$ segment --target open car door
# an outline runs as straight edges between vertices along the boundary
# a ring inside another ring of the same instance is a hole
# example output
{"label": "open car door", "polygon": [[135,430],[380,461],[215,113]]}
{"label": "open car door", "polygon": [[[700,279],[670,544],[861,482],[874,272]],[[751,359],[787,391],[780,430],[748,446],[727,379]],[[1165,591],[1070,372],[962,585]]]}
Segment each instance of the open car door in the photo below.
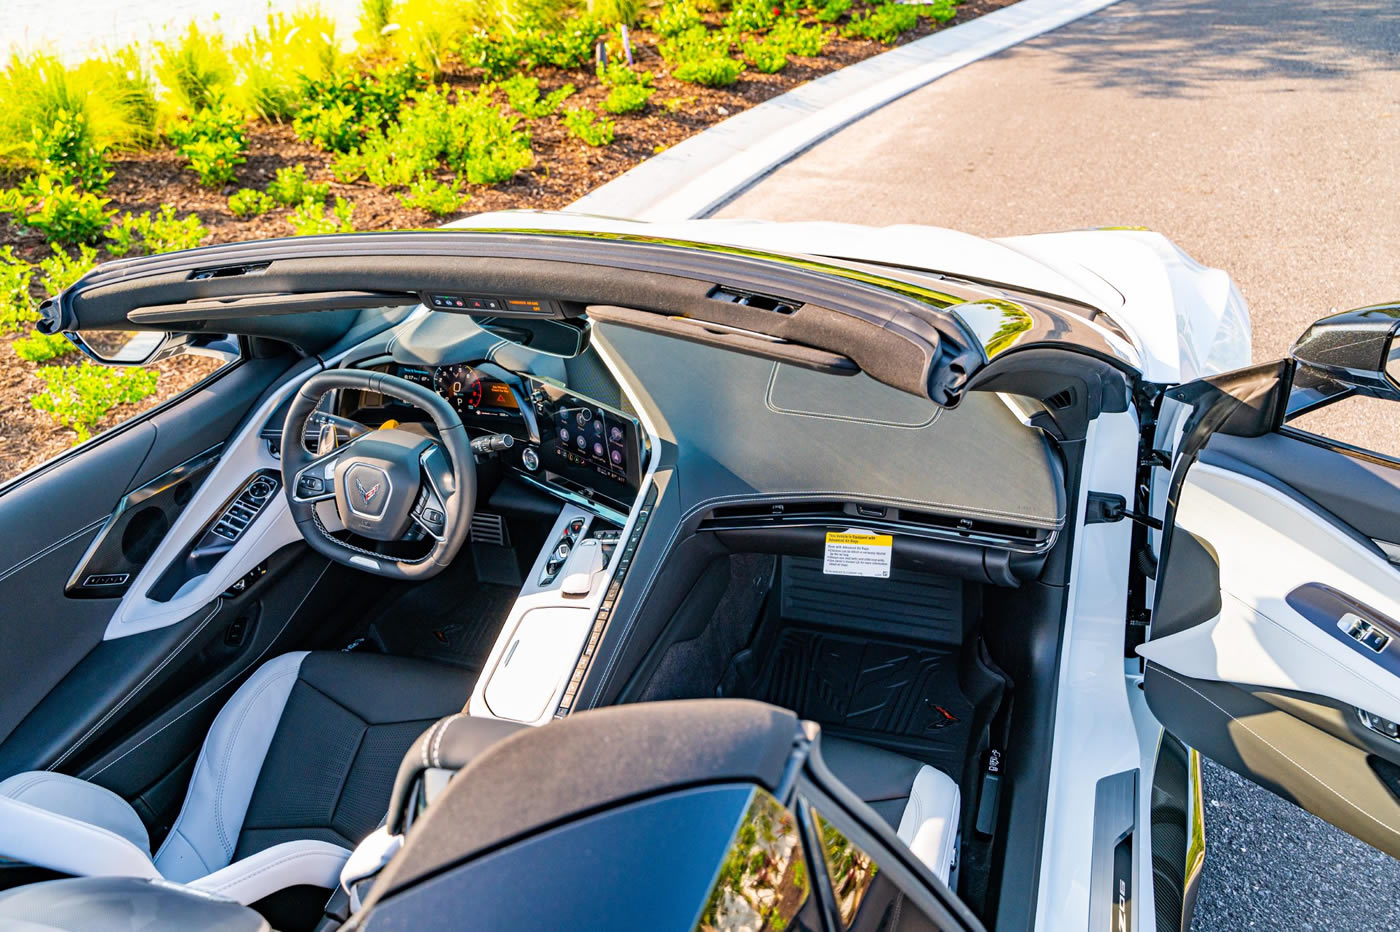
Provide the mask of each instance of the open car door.
{"label": "open car door", "polygon": [[[1146,662],[1144,689],[1150,708],[1166,728],[1201,753],[1395,857],[1400,852],[1400,638],[1400,461],[1291,427],[1290,419],[1357,396],[1400,402],[1400,305],[1337,314],[1315,323],[1293,348],[1293,358],[1183,385],[1166,393],[1159,422],[1158,447],[1174,450],[1149,640],[1137,649]],[[1400,422],[1400,405],[1370,403],[1369,411]]]}

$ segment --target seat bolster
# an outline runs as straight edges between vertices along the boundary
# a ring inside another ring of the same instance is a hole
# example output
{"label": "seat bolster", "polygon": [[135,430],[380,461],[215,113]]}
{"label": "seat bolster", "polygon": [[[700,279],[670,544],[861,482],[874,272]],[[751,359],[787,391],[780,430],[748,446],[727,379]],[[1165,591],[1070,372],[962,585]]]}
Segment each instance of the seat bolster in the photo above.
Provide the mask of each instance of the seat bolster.
{"label": "seat bolster", "polygon": [[957,784],[946,774],[928,765],[923,765],[916,775],[896,834],[916,856],[946,883],[950,875],[960,815],[960,794]]}
{"label": "seat bolster", "polygon": [[189,887],[235,900],[246,906],[286,888],[299,885],[307,885],[331,889],[338,885],[341,871],[351,852],[343,847],[326,842],[313,840],[301,840],[278,844],[259,851],[189,883]]}
{"label": "seat bolster", "polygon": [[0,782],[0,797],[7,797],[44,810],[105,829],[129,841],[148,855],[150,850],[148,833],[139,816],[127,801],[108,789],[72,776],[46,771],[31,771],[14,775]]}
{"label": "seat bolster", "polygon": [[181,812],[154,861],[166,879],[187,883],[224,868],[232,859],[250,799],[290,693],[307,651],[281,655],[258,668],[220,710],[203,743]]}
{"label": "seat bolster", "polygon": [[127,876],[157,880],[160,876],[147,851],[122,835],[103,827],[24,802],[4,795],[0,800],[0,855],[30,864],[78,876]]}

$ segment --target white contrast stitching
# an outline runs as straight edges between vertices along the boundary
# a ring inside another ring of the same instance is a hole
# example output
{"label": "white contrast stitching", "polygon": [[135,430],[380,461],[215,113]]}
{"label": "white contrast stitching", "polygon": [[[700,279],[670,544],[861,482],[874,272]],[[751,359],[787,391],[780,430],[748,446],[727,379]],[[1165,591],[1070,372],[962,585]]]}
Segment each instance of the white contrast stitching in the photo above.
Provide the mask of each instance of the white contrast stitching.
{"label": "white contrast stitching", "polygon": [[431,755],[434,766],[441,767],[440,757],[439,755],[441,742],[451,724],[466,713],[457,713],[443,720],[437,734],[434,738],[432,744],[432,751]]}

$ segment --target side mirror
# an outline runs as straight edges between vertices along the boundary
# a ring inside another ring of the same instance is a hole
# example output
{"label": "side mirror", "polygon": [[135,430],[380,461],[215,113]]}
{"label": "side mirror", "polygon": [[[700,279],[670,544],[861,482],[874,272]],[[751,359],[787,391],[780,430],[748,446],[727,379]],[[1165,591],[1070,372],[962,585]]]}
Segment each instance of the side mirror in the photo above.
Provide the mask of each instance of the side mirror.
{"label": "side mirror", "polygon": [[228,362],[239,357],[237,342],[224,335],[183,333],[137,330],[99,330],[80,332],[66,332],[65,336],[91,360],[104,365],[118,367],[140,367],[185,354],[211,356]]}
{"label": "side mirror", "polygon": [[1299,374],[1306,382],[1331,382],[1374,396],[1400,400],[1400,341],[1396,337],[1400,329],[1400,303],[1365,307],[1325,317],[1312,324],[1291,348],[1291,356],[1300,366]]}

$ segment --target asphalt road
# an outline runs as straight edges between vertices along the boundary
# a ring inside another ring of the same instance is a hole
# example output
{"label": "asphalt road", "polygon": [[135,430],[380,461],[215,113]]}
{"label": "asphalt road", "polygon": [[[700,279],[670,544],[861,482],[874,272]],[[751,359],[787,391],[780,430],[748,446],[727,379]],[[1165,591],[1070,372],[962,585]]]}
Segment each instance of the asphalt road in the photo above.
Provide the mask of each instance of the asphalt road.
{"label": "asphalt road", "polygon": [[[781,169],[722,210],[719,215],[787,220],[838,219],[874,224],[925,223],[996,236],[1110,225],[1140,225],[1165,233],[1201,262],[1230,271],[1252,308],[1256,360],[1280,356],[1310,321],[1331,311],[1400,297],[1400,6],[1392,0],[1127,0],[947,77],[848,128]],[[1214,765],[1206,768],[1208,854],[1193,930],[1400,928],[1400,863]],[[1390,452],[1400,448],[1393,404],[1334,413],[1335,435]]]}

